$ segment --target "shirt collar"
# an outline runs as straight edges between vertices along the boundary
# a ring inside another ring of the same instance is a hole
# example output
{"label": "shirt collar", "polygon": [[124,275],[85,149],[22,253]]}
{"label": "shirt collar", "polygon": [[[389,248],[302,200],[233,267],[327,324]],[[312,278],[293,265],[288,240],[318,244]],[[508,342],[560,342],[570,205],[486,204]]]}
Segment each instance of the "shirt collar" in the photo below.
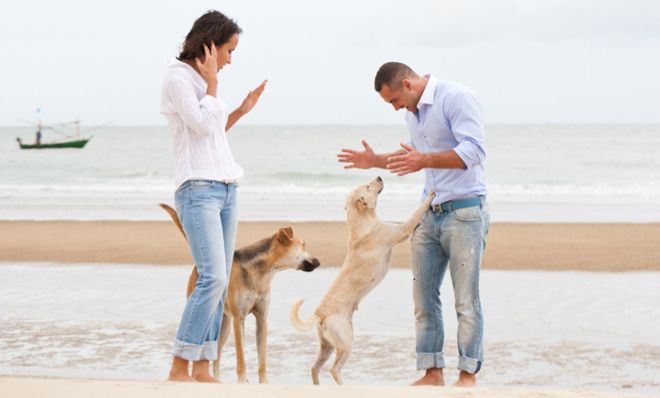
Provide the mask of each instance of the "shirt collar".
{"label": "shirt collar", "polygon": [[187,63],[179,60],[175,58],[171,64],[172,67],[185,69],[193,79],[194,81],[206,88],[207,84],[203,77],[191,66]]}
{"label": "shirt collar", "polygon": [[435,91],[437,84],[437,79],[433,76],[429,74],[424,76],[429,78],[428,79],[426,86],[423,92],[417,105],[417,109],[420,109],[422,105],[432,105],[434,101],[434,97]]}

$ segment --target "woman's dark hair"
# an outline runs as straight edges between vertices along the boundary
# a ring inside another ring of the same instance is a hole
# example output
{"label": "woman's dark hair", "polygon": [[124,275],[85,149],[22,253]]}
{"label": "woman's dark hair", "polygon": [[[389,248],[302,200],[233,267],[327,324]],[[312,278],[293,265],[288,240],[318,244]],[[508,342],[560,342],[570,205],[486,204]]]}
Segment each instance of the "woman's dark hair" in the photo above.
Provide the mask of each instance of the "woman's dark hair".
{"label": "woman's dark hair", "polygon": [[211,43],[215,43],[216,48],[228,42],[233,35],[242,33],[242,30],[235,21],[218,11],[210,10],[195,21],[183,44],[183,48],[177,58],[181,61],[192,60],[196,58],[204,59],[205,54],[204,49],[204,45],[211,46]]}

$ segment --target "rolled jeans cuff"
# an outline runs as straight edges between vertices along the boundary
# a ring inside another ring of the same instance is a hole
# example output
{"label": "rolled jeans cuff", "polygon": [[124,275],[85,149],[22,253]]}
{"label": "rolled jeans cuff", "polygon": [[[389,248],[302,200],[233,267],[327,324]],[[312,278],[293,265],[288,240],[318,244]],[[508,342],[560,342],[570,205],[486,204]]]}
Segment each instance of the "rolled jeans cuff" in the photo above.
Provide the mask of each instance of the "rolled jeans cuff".
{"label": "rolled jeans cuff", "polygon": [[437,353],[417,353],[417,370],[422,370],[434,368],[445,368],[445,363],[444,356],[442,352]]}
{"label": "rolled jeans cuff", "polygon": [[199,345],[187,343],[177,340],[175,340],[172,350],[172,354],[177,357],[190,361],[198,361],[202,360],[215,361],[217,358],[217,341],[209,341]]}
{"label": "rolled jeans cuff", "polygon": [[466,372],[472,374],[477,374],[481,367],[481,361],[472,358],[464,357],[459,357],[458,365],[458,369]]}

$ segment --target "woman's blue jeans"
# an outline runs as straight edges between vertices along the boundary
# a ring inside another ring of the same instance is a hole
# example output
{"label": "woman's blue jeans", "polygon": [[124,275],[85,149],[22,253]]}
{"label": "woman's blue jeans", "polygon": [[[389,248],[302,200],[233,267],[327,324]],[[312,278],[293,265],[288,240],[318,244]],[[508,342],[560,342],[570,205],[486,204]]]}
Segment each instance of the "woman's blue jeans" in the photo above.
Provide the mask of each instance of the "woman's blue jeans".
{"label": "woman's blue jeans", "polygon": [[459,355],[458,369],[474,374],[480,370],[483,360],[483,316],[479,293],[479,273],[489,225],[489,216],[485,199],[481,205],[444,212],[427,211],[420,225],[413,234],[411,245],[412,250],[413,290],[416,324],[417,369],[444,368],[445,363],[443,351],[444,341],[444,330],[440,289],[443,278],[448,266],[453,284],[458,325],[457,340]]}
{"label": "woman's blue jeans", "polygon": [[224,305],[233,257],[237,225],[237,184],[206,180],[187,180],[177,190],[175,194],[176,209],[186,235],[199,276],[194,290],[187,302],[178,329],[172,352],[173,356],[192,361],[207,360],[211,361],[217,359],[217,343],[224,310]]}

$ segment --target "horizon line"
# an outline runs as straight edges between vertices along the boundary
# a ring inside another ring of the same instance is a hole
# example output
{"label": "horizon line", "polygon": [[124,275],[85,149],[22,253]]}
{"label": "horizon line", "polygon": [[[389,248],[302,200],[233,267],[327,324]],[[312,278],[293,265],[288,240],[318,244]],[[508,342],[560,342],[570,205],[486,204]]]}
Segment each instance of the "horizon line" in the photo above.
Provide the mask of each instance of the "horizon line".
{"label": "horizon line", "polygon": [[[656,122],[494,122],[485,124],[486,127],[491,126],[660,126],[660,121]],[[353,123],[272,123],[249,123],[237,125],[236,127],[291,127],[295,126],[314,127],[340,127],[358,126],[381,127],[405,127],[405,121],[401,123],[367,123],[363,122]],[[167,124],[163,123],[150,124],[146,123],[140,123],[114,124],[112,122],[102,127],[167,127]],[[34,126],[26,124],[21,125],[17,124],[0,124],[0,128],[29,128]],[[90,123],[88,127],[96,123]]]}

